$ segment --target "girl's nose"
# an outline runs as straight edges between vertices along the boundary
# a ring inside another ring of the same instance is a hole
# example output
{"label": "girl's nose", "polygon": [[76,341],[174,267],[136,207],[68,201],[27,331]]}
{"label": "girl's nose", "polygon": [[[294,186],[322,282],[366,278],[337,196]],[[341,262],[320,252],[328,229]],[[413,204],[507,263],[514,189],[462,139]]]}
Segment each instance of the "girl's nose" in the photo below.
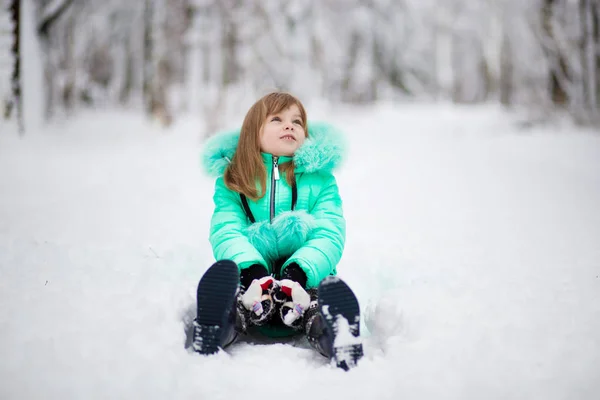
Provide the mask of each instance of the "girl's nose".
{"label": "girl's nose", "polygon": [[293,125],[288,123],[288,125],[287,123],[284,129],[287,130],[293,130]]}

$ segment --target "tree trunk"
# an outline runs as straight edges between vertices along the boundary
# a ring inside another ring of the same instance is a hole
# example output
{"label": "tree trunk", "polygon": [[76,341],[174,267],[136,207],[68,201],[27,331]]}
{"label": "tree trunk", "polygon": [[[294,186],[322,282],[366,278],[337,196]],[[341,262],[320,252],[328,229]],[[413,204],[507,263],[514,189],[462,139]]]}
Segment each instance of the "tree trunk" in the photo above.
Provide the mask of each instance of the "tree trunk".
{"label": "tree trunk", "polygon": [[37,22],[37,32],[43,43],[43,49],[46,53],[44,63],[45,101],[45,119],[49,120],[52,116],[57,103],[64,101],[65,92],[59,92],[65,87],[57,87],[56,77],[59,67],[53,59],[52,54],[56,49],[58,39],[56,29],[57,22],[69,12],[74,1],[72,0],[63,0],[60,4],[57,2],[51,2],[44,5],[39,14],[39,19]]}
{"label": "tree trunk", "polygon": [[237,60],[238,46],[237,31],[237,27],[235,23],[230,21],[222,25],[223,33],[222,32],[223,41],[222,45],[223,49],[223,84],[225,87],[237,82],[239,78],[240,70]]}
{"label": "tree trunk", "polygon": [[452,81],[452,93],[451,98],[454,103],[459,103],[463,102],[464,94],[463,82],[462,77],[461,71],[463,70],[463,66],[461,60],[463,60],[464,56],[461,51],[461,46],[459,45],[460,39],[457,32],[453,32],[451,39],[451,50],[452,48],[451,57]]}
{"label": "tree trunk", "polygon": [[500,89],[500,101],[503,106],[509,106],[512,104],[513,96],[513,75],[514,71],[512,55],[512,51],[508,35],[504,31],[500,52],[500,75],[499,79]]}
{"label": "tree trunk", "polygon": [[[567,68],[568,63],[564,55],[556,48],[556,54],[550,54],[551,59],[556,60],[555,64],[551,69],[549,75],[550,90],[553,103],[561,106],[568,105],[569,101],[568,95],[565,86],[570,79]],[[551,23],[553,12],[553,8],[556,2],[555,0],[544,0],[541,12],[542,12],[542,24],[544,33],[546,34],[550,42],[556,43]]]}
{"label": "tree trunk", "polygon": [[147,115],[151,118],[156,120],[164,127],[169,126],[172,122],[172,115],[169,109],[168,100],[168,90],[171,68],[169,61],[166,56],[166,48],[169,44],[165,42],[164,20],[167,5],[165,0],[146,0],[145,19],[144,82],[144,102],[146,106]]}
{"label": "tree trunk", "polygon": [[14,59],[13,71],[11,79],[12,93],[13,97],[12,104],[12,109],[16,114],[19,132],[22,136],[24,133],[24,126],[22,105],[21,70],[20,34],[20,0],[12,0],[10,9],[13,23],[13,42],[12,51]]}
{"label": "tree trunk", "polygon": [[39,22],[37,30],[39,35],[47,37],[49,36],[51,27],[52,27],[61,15],[63,15],[65,12],[73,2],[73,0],[64,0],[57,8],[54,3],[50,3],[45,5],[46,9],[42,10],[42,16]]}
{"label": "tree trunk", "polygon": [[[594,40],[596,49],[595,58],[596,70],[596,93],[595,97],[597,102],[600,97],[600,3],[596,1],[592,8],[592,13],[593,35]],[[596,103],[596,113],[600,115],[600,105]]]}
{"label": "tree trunk", "polygon": [[584,67],[584,83],[585,98],[589,111],[595,113],[598,107],[598,66],[599,58],[598,49],[600,45],[598,38],[598,19],[594,12],[595,10],[591,0],[582,0],[581,5],[581,10],[583,23],[582,42],[582,63]]}
{"label": "tree trunk", "polygon": [[153,66],[152,61],[153,55],[152,30],[153,26],[152,22],[153,6],[153,0],[145,0],[144,17],[143,16],[144,23],[143,70],[142,69],[143,79],[143,99],[145,110],[147,115],[151,115],[152,111],[152,84]]}
{"label": "tree trunk", "polygon": [[478,41],[478,46],[480,50],[478,66],[477,70],[478,70],[480,77],[480,84],[477,89],[472,100],[474,102],[482,102],[486,101],[489,97],[492,90],[492,80],[493,80],[489,65],[484,53],[483,45],[484,44]]}
{"label": "tree trunk", "polygon": [[346,101],[354,101],[354,95],[352,92],[352,84],[353,76],[357,61],[359,48],[360,44],[360,38],[358,33],[353,32],[350,41],[350,45],[348,49],[348,56],[346,64],[344,70],[344,74],[343,78],[341,82],[340,94],[342,99]]}
{"label": "tree trunk", "polygon": [[63,106],[68,115],[69,114],[73,113],[76,105],[76,82],[77,60],[75,54],[75,33],[76,15],[73,13],[68,13],[66,25],[66,35],[64,51],[64,58],[66,62],[65,69],[66,80],[61,87],[61,95]]}

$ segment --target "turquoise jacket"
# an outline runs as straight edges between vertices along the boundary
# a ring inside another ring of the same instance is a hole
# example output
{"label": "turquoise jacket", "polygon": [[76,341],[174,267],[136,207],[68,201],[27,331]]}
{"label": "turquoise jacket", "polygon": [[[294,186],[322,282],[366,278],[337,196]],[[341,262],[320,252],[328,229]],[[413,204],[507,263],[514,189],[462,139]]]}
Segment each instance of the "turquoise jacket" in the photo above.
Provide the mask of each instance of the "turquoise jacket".
{"label": "turquoise jacket", "polygon": [[307,275],[307,288],[316,287],[324,277],[337,274],[336,267],[341,258],[345,243],[346,222],[343,215],[342,204],[333,170],[341,164],[344,146],[341,133],[327,123],[308,123],[308,137],[293,156],[297,191],[297,204],[292,212],[292,190],[283,175],[278,180],[278,165],[290,160],[290,157],[274,157],[269,154],[262,154],[267,173],[266,194],[257,201],[247,200],[256,223],[251,223],[244,210],[240,195],[228,189],[224,183],[223,174],[237,147],[240,130],[216,134],[208,139],[203,150],[202,161],[207,173],[216,178],[214,197],[214,210],[211,221],[209,238],[215,259],[232,259],[241,270],[253,264],[262,264],[270,273],[279,272],[274,270],[275,266],[282,263],[282,272],[289,263],[297,263]]}

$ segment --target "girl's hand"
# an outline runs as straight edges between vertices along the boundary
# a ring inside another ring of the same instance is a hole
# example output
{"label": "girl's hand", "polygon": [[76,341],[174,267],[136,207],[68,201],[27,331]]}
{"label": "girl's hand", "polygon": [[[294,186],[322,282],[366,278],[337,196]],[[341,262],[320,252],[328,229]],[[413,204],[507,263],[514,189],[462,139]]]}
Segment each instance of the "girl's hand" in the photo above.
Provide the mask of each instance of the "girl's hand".
{"label": "girl's hand", "polygon": [[281,316],[284,323],[289,326],[293,326],[295,322],[303,316],[304,312],[310,305],[311,300],[310,296],[299,283],[288,279],[284,279],[278,282],[279,289],[274,296],[275,301],[283,303],[281,307],[282,312]]}
{"label": "girl's hand", "polygon": [[269,292],[273,286],[274,280],[271,276],[266,276],[260,279],[254,279],[246,291],[241,297],[242,303],[246,309],[251,311],[258,316],[264,313],[263,301],[269,308],[271,300]]}

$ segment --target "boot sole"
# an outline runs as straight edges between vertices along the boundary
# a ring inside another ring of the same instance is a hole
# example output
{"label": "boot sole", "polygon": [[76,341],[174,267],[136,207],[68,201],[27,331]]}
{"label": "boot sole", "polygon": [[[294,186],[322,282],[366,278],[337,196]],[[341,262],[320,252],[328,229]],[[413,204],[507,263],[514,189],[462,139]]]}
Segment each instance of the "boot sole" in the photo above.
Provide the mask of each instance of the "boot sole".
{"label": "boot sole", "polygon": [[[318,291],[318,302],[319,310],[323,316],[329,331],[333,333],[332,347],[333,351],[332,358],[335,360],[337,367],[347,370],[355,366],[358,361],[363,355],[363,350],[362,343],[358,343],[360,334],[360,309],[358,301],[355,295],[349,286],[339,278],[331,276],[324,279],[319,286]],[[340,331],[342,329],[347,330],[351,336],[350,338],[346,337],[348,333]],[[347,328],[344,321],[340,321],[339,317],[343,317],[347,322]]]}
{"label": "boot sole", "polygon": [[230,311],[234,305],[235,299],[239,284],[239,273],[237,265],[233,262],[228,260],[223,260],[215,263],[209,268],[200,280],[197,291],[197,317],[195,322],[194,349],[201,354],[213,354],[219,351]]}

